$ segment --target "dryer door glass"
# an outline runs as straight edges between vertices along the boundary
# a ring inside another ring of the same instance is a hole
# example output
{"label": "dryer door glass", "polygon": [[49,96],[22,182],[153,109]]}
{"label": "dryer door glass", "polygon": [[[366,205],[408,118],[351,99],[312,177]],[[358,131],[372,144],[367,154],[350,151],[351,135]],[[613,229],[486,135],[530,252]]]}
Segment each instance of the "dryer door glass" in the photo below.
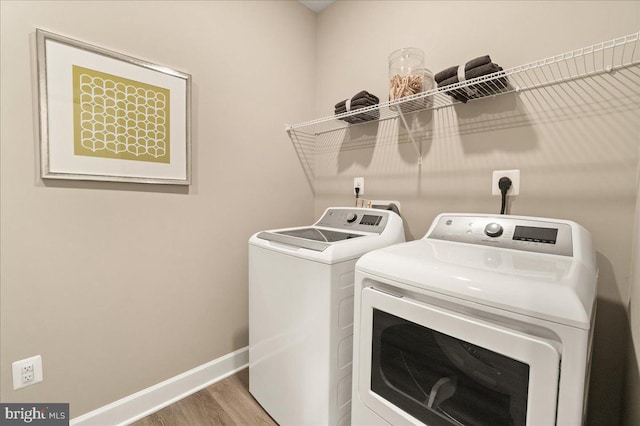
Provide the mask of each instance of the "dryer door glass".
{"label": "dryer door glass", "polygon": [[[354,367],[358,398],[371,410],[390,424],[423,423],[430,425],[525,425],[529,426],[555,424],[560,357],[556,342],[522,332],[522,323],[513,323],[502,316],[498,322],[491,321],[486,315],[475,316],[473,311],[460,312],[412,298],[408,295],[400,296],[370,287],[364,287],[356,304],[360,309],[358,334],[354,348]],[[366,280],[365,286],[375,281]]]}
{"label": "dryer door glass", "polygon": [[529,366],[524,363],[409,321],[380,310],[373,309],[373,324],[371,390],[426,424],[433,425],[441,424],[491,426],[526,425],[527,395],[529,381]]}

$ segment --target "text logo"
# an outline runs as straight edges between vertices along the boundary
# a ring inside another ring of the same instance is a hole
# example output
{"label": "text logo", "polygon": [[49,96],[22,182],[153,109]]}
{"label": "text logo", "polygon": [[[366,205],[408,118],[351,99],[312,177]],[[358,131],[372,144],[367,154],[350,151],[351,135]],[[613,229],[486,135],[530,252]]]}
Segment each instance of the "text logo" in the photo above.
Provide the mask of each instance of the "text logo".
{"label": "text logo", "polygon": [[17,403],[3,404],[0,405],[0,425],[4,426],[23,425],[52,426],[58,426],[69,425],[69,403]]}

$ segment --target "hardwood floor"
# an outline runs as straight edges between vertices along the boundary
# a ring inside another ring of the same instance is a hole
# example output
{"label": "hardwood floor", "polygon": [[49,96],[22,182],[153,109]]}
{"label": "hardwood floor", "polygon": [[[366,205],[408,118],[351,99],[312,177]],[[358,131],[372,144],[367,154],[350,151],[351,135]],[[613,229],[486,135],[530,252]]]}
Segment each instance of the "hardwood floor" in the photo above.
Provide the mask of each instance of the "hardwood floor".
{"label": "hardwood floor", "polygon": [[261,425],[277,425],[261,407],[249,393],[249,381],[248,368],[237,373],[196,393],[158,411],[134,423],[133,426],[171,426],[240,425],[244,426]]}

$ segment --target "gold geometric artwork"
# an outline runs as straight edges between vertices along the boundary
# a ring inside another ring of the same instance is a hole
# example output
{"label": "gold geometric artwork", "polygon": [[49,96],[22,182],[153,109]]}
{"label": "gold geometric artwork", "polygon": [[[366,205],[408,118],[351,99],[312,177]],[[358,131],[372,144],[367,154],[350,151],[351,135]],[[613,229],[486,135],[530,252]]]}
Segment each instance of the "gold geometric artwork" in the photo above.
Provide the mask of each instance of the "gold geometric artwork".
{"label": "gold geometric artwork", "polygon": [[74,65],[73,66],[74,130],[74,155],[163,163],[170,163],[170,91],[167,89]]}

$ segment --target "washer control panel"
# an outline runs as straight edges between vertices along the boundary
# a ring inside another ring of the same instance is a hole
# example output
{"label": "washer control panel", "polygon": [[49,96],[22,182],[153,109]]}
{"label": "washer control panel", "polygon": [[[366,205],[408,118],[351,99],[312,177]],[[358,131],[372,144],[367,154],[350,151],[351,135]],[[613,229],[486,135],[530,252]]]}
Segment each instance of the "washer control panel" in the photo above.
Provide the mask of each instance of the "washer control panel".
{"label": "washer control panel", "polygon": [[387,225],[389,212],[384,210],[374,209],[349,209],[329,208],[315,225],[333,228],[345,229],[368,232],[382,233]]}
{"label": "washer control panel", "polygon": [[507,216],[474,216],[442,215],[426,238],[451,241],[519,250],[569,256],[573,256],[572,230],[570,224],[548,220],[525,219]]}

